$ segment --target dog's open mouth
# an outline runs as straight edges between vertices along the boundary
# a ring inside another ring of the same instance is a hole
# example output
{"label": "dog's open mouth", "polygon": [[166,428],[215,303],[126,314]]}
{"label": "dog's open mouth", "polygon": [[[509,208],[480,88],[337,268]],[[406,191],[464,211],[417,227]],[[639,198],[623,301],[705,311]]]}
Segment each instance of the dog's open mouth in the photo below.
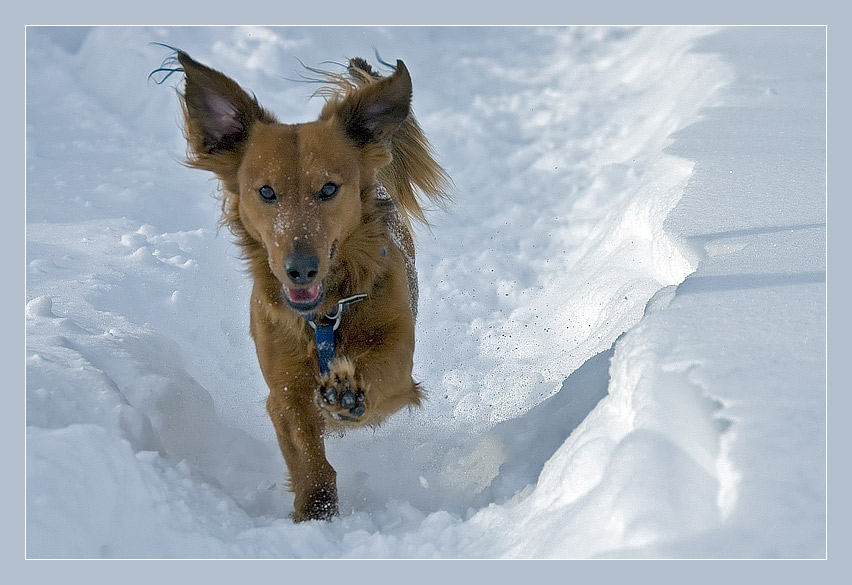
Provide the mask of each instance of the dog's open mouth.
{"label": "dog's open mouth", "polygon": [[295,310],[301,313],[310,313],[323,301],[323,290],[321,285],[317,284],[303,288],[295,288],[283,287],[285,299],[290,306]]}

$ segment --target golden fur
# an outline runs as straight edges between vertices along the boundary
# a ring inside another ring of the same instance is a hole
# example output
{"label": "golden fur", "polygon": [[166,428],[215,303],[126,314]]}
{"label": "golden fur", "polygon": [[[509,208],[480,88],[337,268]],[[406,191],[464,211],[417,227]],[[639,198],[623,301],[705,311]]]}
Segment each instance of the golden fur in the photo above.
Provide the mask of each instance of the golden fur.
{"label": "golden fur", "polygon": [[[326,459],[323,436],[327,430],[377,424],[400,408],[421,404],[421,388],[412,378],[415,315],[409,303],[410,273],[406,271],[406,255],[414,255],[409,220],[425,220],[417,192],[436,200],[443,199],[448,181],[410,110],[411,79],[401,60],[389,77],[379,77],[363,59],[352,59],[346,75],[324,75],[330,84],[325,93],[326,103],[316,121],[300,124],[281,124],[233,80],[178,51],[177,56],[186,78],[182,97],[189,166],[210,171],[220,180],[222,189],[222,222],[233,232],[247,262],[253,282],[250,322],[259,362],[270,393],[266,403],[289,471],[294,500],[293,520],[328,519],[337,514],[336,473]],[[365,292],[367,298],[349,307],[336,334],[337,351],[327,373],[321,374],[313,332],[307,320],[334,313],[338,299]],[[397,210],[402,215],[402,241],[395,244],[388,231]],[[384,184],[393,202],[377,196],[377,183]]]}

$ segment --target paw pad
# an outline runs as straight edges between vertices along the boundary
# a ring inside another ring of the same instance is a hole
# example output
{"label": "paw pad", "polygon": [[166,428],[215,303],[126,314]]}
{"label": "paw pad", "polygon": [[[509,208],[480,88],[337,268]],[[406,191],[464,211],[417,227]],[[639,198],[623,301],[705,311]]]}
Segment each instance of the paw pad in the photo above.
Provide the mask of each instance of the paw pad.
{"label": "paw pad", "polygon": [[317,394],[317,404],[328,413],[332,419],[340,421],[356,421],[366,413],[365,395],[354,380],[354,370],[348,362],[339,368],[332,367],[331,371],[321,378]]}

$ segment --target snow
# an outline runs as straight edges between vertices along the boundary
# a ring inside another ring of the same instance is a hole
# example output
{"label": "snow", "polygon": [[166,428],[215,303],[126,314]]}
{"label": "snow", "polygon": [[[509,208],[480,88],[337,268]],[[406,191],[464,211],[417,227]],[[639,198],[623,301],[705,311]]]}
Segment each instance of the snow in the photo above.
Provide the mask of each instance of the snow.
{"label": "snow", "polygon": [[[30,27],[26,35],[26,557],[32,558],[826,558],[826,31],[825,27],[447,28],[106,27],[73,29]],[[359,55],[405,60],[414,80],[414,109],[455,183],[455,203],[429,212],[431,227],[418,229],[420,292],[415,374],[430,394],[423,409],[395,414],[383,427],[328,439],[329,459],[338,471],[342,515],[329,523],[292,524],[285,471],[264,406],[266,392],[248,332],[249,283],[229,234],[219,227],[215,180],[180,165],[185,149],[173,79],[160,87],[146,78],[169,53],[153,41],[175,46],[236,78],[284,121],[307,121],[319,113],[312,86],[296,82],[302,67]]]}

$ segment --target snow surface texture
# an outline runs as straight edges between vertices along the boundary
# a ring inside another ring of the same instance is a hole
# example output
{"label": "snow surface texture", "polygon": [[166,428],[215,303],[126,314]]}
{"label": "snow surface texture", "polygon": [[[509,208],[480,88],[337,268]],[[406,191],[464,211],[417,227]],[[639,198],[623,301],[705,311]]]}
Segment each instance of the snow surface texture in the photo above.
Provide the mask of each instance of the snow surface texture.
{"label": "snow surface texture", "polygon": [[[217,557],[352,558],[825,557],[825,28],[127,28],[29,28],[27,35],[27,557]],[[419,230],[420,308],[415,374],[430,394],[423,409],[398,413],[383,427],[329,439],[329,458],[340,474],[341,516],[330,523],[291,524],[285,469],[264,409],[266,392],[248,332],[249,283],[228,232],[217,227],[216,183],[207,174],[180,166],[184,150],[174,79],[159,87],[146,77],[169,53],[151,41],[173,45],[236,78],[284,121],[313,120],[321,106],[312,85],[295,82],[307,66],[358,55],[405,59],[414,79],[414,109],[455,183],[455,205],[429,213],[432,227]]]}

